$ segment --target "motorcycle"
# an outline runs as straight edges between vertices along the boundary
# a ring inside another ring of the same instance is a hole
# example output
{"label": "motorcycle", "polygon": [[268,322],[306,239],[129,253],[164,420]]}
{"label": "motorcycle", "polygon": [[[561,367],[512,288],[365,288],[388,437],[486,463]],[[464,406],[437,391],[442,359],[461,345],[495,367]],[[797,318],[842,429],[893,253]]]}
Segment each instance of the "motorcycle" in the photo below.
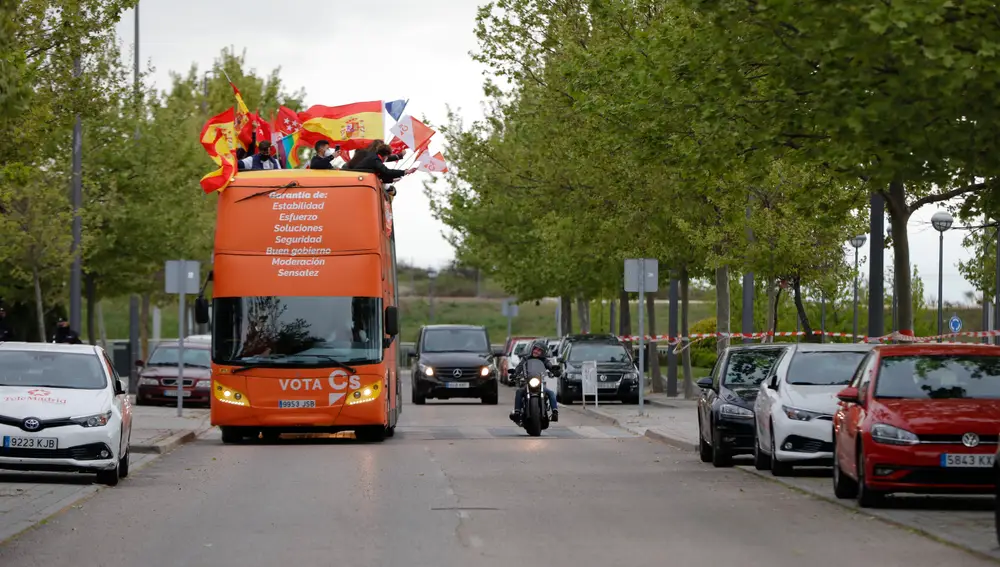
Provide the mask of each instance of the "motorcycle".
{"label": "motorcycle", "polygon": [[[526,392],[520,425],[531,436],[540,436],[543,430],[548,429],[552,413],[551,404],[549,398],[545,393],[545,378],[551,375],[547,370],[542,362],[536,359],[529,359],[525,365],[517,381],[518,388],[526,388]],[[514,379],[515,370],[510,368],[507,373]]]}

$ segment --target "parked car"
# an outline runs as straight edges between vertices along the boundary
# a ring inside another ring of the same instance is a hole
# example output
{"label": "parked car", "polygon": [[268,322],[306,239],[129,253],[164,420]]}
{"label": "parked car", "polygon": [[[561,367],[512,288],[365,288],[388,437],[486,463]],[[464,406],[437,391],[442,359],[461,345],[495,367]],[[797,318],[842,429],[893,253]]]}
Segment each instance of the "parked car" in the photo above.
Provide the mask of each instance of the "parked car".
{"label": "parked car", "polygon": [[498,404],[498,369],[495,359],[503,354],[503,349],[492,350],[486,327],[470,325],[427,325],[420,329],[414,352],[409,355],[413,365],[412,380],[412,398],[414,403],[420,405],[425,403],[427,399],[478,398],[485,404],[494,405]]}
{"label": "parked car", "polygon": [[[140,368],[136,399],[137,405],[148,405],[169,403],[176,404],[178,393],[177,384],[179,371],[178,364],[180,354],[179,341],[163,341],[154,349],[147,361],[137,360],[135,365]],[[181,392],[185,405],[211,406],[211,343],[199,340],[190,340],[189,336],[184,342],[184,377]]]}
{"label": "parked car", "polygon": [[0,469],[39,471],[97,473],[97,482],[113,486],[129,474],[132,413],[126,382],[118,375],[107,353],[100,346],[42,343],[0,342]]}
{"label": "parked car", "polygon": [[754,405],[756,442],[754,448],[754,464],[758,470],[770,469],[774,475],[789,475],[795,465],[816,466],[832,466],[832,421],[838,405],[837,393],[849,383],[862,359],[875,346],[871,344],[817,344],[801,343],[790,346],[761,385]]}
{"label": "parked car", "polygon": [[732,466],[732,456],[752,453],[755,440],[754,415],[753,409],[759,386],[790,345],[778,344],[741,345],[728,347],[719,358],[710,376],[700,379],[697,384],[702,390],[697,406],[699,434],[699,453],[702,462],[712,462],[715,467]]}
{"label": "parked car", "polygon": [[986,345],[919,344],[876,346],[858,368],[850,384],[839,393],[840,404],[833,420],[834,440],[834,492],[838,498],[855,498],[862,507],[880,505],[885,495],[893,493],[994,493],[997,483],[994,472],[1000,416],[1000,348]]}
{"label": "parked car", "polygon": [[598,400],[616,399],[624,403],[637,404],[639,397],[639,376],[629,348],[619,339],[612,335],[579,334],[565,336],[556,363],[560,368],[557,395],[559,403],[569,404],[582,399],[582,370],[584,362],[593,361],[597,362],[598,382]]}

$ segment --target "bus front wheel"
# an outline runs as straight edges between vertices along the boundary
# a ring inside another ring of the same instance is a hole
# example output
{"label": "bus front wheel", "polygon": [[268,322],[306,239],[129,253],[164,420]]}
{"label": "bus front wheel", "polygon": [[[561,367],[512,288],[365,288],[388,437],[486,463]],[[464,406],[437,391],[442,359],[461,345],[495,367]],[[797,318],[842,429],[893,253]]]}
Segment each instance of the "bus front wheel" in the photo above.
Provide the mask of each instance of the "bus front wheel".
{"label": "bus front wheel", "polygon": [[222,435],[222,442],[225,444],[234,444],[241,443],[244,439],[245,436],[243,431],[239,428],[227,426],[220,427]]}
{"label": "bus front wheel", "polygon": [[358,441],[365,442],[381,442],[386,438],[387,432],[385,426],[376,426],[362,427],[355,430],[355,437]]}

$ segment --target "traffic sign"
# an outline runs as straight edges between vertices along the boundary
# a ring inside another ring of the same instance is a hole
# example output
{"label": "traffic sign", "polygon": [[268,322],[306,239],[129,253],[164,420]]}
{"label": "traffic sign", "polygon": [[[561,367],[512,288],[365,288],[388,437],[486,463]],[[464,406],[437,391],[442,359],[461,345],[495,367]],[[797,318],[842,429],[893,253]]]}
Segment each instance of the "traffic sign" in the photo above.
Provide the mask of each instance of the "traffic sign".
{"label": "traffic sign", "polygon": [[961,332],[962,326],[962,321],[957,315],[953,315],[949,321],[949,327],[952,333],[957,333]]}
{"label": "traffic sign", "polygon": [[658,259],[626,259],[624,266],[625,283],[624,287],[626,292],[639,293],[648,293],[658,291]]}

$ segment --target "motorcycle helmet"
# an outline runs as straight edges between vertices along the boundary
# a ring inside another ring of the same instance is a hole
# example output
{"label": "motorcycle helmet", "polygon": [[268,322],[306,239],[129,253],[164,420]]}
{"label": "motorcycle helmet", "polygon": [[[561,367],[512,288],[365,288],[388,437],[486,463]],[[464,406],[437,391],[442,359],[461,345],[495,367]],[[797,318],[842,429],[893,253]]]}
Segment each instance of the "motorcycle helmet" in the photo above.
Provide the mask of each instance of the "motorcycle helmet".
{"label": "motorcycle helmet", "polygon": [[536,349],[540,349],[540,356],[545,357],[548,349],[546,341],[539,339],[533,342],[529,351],[529,353],[533,356]]}

